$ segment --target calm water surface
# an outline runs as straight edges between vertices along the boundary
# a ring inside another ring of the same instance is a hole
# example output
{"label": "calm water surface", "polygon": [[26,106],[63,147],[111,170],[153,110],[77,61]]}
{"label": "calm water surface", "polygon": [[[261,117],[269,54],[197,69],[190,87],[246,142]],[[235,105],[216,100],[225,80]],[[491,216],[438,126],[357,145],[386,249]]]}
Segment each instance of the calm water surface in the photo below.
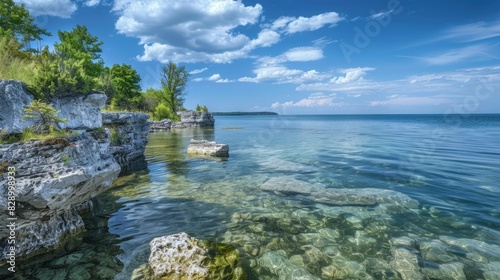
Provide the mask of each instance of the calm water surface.
{"label": "calm water surface", "polygon": [[[100,278],[130,279],[133,270],[146,262],[149,254],[149,241],[155,237],[184,231],[194,237],[233,244],[239,250],[250,279],[371,279],[500,279],[500,115],[478,115],[451,119],[436,115],[378,115],[374,116],[259,116],[217,117],[214,129],[187,129],[151,134],[146,151],[147,170],[120,177],[111,189],[94,200],[94,211],[85,218],[88,228],[81,242],[69,253],[40,266],[32,265],[31,275],[40,279],[85,275]],[[317,202],[306,196],[293,196],[261,191],[259,186],[274,177],[291,178],[326,189],[349,188],[376,188],[397,191],[419,201],[418,208],[390,203],[382,203],[371,206],[350,205],[340,206]],[[205,139],[230,144],[230,157],[226,160],[188,158],[186,152],[190,139]]]}

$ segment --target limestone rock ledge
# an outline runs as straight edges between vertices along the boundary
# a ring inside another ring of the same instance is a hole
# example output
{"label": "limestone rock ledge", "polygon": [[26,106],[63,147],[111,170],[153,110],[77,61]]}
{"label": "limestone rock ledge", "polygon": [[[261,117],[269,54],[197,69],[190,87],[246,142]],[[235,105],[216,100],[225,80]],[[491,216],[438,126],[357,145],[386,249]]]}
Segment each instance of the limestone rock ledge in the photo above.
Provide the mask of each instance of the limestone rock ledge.
{"label": "limestone rock ledge", "polygon": [[172,123],[172,127],[174,128],[181,127],[179,128],[188,127],[213,127],[215,122],[214,118],[212,113],[206,112],[184,111],[182,111],[177,114],[180,116],[181,121]]}
{"label": "limestone rock ledge", "polygon": [[180,128],[203,127],[214,127],[215,122],[214,118],[213,113],[207,112],[185,111],[182,111],[178,113],[181,120],[178,122],[173,122],[169,119],[165,119],[160,121],[150,121],[151,128],[151,132],[165,131],[169,130],[173,128]]}
{"label": "limestone rock ledge", "polygon": [[[102,126],[102,119],[100,110],[104,107],[107,99],[106,94],[95,93],[85,94],[71,95],[53,98],[50,103],[56,110],[60,111],[58,116],[67,120],[67,123],[59,123],[59,128],[76,129],[94,129]],[[31,127],[35,121],[24,119],[24,110],[34,99],[33,95],[26,91],[26,87],[22,82],[14,80],[0,80],[0,129],[5,129],[5,133],[22,133],[23,129]]]}
{"label": "limestone rock ledge", "polygon": [[224,244],[198,240],[183,232],[176,234],[155,238],[150,243],[151,252],[149,259],[149,265],[142,266],[134,271],[132,279],[188,279],[192,280],[219,279],[223,279],[242,280],[246,279],[246,275],[241,266],[238,252],[234,247]]}
{"label": "limestone rock ledge", "polygon": [[[120,167],[113,158],[109,150],[109,131],[86,133],[80,135],[66,138],[0,145],[0,209],[8,209],[9,204],[8,195],[8,167],[15,167],[14,182],[14,190],[16,202],[15,217],[11,216],[7,211],[0,211],[0,219],[7,222],[7,218],[16,218],[16,257],[31,257],[56,248],[64,244],[64,240],[84,229],[84,225],[77,211],[83,206],[88,207],[88,201],[108,188],[117,177],[120,172]],[[7,227],[0,227],[0,258],[5,258],[10,246],[7,241],[10,231]]]}
{"label": "limestone rock ledge", "polygon": [[110,150],[114,158],[120,165],[122,170],[120,174],[125,174],[131,171],[142,169],[146,167],[146,163],[144,157],[145,148],[148,141],[147,136],[150,130],[150,125],[148,121],[149,115],[141,113],[103,113],[102,116],[104,126],[111,130],[111,139]]}
{"label": "limestone rock ledge", "polygon": [[189,156],[197,155],[204,156],[225,157],[229,157],[229,146],[226,144],[216,144],[216,142],[203,140],[193,140],[193,138],[188,146],[187,152]]}

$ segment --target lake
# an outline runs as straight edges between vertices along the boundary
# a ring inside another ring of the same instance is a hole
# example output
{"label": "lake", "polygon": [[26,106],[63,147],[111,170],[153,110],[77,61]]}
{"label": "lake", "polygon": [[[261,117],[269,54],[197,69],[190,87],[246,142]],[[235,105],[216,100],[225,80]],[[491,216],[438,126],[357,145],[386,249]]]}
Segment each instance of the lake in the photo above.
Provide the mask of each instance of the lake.
{"label": "lake", "polygon": [[[34,277],[52,279],[78,273],[100,278],[130,279],[133,270],[146,262],[149,255],[149,242],[155,237],[186,231],[192,237],[232,244],[239,250],[243,265],[250,279],[293,279],[298,275],[311,279],[462,279],[500,279],[500,115],[328,115],[302,116],[217,116],[215,128],[179,129],[150,135],[145,154],[147,169],[118,178],[111,189],[94,199],[94,212],[85,216],[87,231],[70,252],[42,264],[31,264],[25,273]],[[361,190],[368,188],[393,191],[417,201],[417,207],[398,203],[389,197],[377,204],[361,205],[355,201],[339,204],[317,195],[280,193],[261,190],[260,186],[270,179],[304,183],[327,193],[334,193],[338,189]],[[186,152],[190,139],[206,139],[230,145],[230,158],[221,160],[188,157]]]}

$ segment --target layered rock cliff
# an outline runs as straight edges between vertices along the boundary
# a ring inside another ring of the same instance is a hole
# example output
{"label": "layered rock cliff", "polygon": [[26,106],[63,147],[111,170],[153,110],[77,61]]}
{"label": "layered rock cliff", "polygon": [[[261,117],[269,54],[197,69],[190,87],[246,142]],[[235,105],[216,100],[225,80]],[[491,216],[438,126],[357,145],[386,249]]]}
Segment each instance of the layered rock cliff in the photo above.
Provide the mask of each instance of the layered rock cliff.
{"label": "layered rock cliff", "polygon": [[184,111],[182,111],[177,114],[180,116],[181,120],[180,122],[176,122],[172,123],[172,127],[213,127],[215,122],[214,118],[212,113],[206,112]]}
{"label": "layered rock cliff", "polygon": [[122,169],[122,174],[141,169],[146,167],[146,163],[144,157],[144,153],[147,142],[147,136],[150,129],[150,125],[148,122],[149,115],[140,113],[103,113],[103,123],[111,132],[111,139],[110,150],[114,158],[120,165]]}
{"label": "layered rock cliff", "polygon": [[184,111],[178,112],[181,121],[177,122],[173,122],[169,119],[165,119],[160,121],[150,121],[151,128],[151,132],[165,131],[174,128],[202,127],[214,127],[215,121],[212,113],[206,112]]}
{"label": "layered rock cliff", "polygon": [[[65,96],[51,100],[51,104],[60,112],[59,117],[66,118],[68,122],[60,125],[64,129],[75,129],[74,136],[63,138],[0,145],[0,213],[0,218],[6,224],[0,228],[0,259],[7,259],[13,251],[16,258],[27,258],[50,251],[63,245],[84,229],[84,224],[80,215],[81,210],[91,207],[90,199],[105,191],[121,172],[144,167],[144,152],[149,130],[148,115],[132,113],[107,113],[104,121],[100,111],[104,106],[107,98],[104,94],[92,93],[84,95]],[[5,133],[19,133],[33,124],[23,119],[25,109],[34,98],[26,89],[22,82],[11,80],[0,80],[0,128]],[[100,129],[104,122],[109,128]]]}
{"label": "layered rock cliff", "polygon": [[[58,116],[68,121],[65,123],[59,123],[59,128],[70,129],[94,129],[102,126],[102,119],[100,110],[105,106],[107,98],[106,94],[94,93],[83,95],[73,95],[53,98],[49,103],[59,112]],[[24,129],[33,125],[33,120],[24,119],[24,110],[34,99],[33,95],[26,91],[26,87],[22,82],[14,80],[0,80],[0,129],[4,129],[4,133],[21,133]]]}
{"label": "layered rock cliff", "polygon": [[[0,219],[7,221],[10,217],[15,223],[15,245],[17,257],[26,257],[36,255],[53,249],[63,244],[65,239],[83,230],[84,225],[78,213],[78,209],[90,199],[107,189],[117,177],[120,171],[120,167],[113,158],[109,148],[109,131],[86,133],[76,136],[67,138],[0,145],[0,163],[1,169],[0,194],[0,208],[5,209],[13,206],[9,197],[15,197],[15,208],[12,212],[0,211]],[[2,258],[6,258],[12,244],[8,243],[8,238],[12,231],[5,227],[0,227],[0,252]],[[13,186],[13,196],[8,195],[9,186]]]}

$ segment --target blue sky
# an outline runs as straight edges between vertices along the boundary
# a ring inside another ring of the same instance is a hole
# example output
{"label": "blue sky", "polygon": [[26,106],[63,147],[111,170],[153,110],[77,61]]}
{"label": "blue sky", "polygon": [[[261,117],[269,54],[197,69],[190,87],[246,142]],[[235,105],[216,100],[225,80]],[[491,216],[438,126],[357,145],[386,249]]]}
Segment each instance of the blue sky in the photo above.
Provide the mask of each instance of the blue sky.
{"label": "blue sky", "polygon": [[141,74],[141,88],[159,87],[160,67],[169,61],[184,65],[191,74],[188,86],[185,107],[192,110],[197,104],[205,105],[212,111],[273,111],[283,114],[360,114],[383,113],[434,113],[439,114],[500,113],[500,1],[492,0],[418,0],[292,0],[253,1],[181,0],[13,0],[25,5],[36,18],[36,24],[51,31],[53,36],[44,40],[47,45],[57,41],[57,30],[70,30],[78,24],[87,26],[90,32],[104,42],[103,57],[107,65],[126,63],[131,65]]}

